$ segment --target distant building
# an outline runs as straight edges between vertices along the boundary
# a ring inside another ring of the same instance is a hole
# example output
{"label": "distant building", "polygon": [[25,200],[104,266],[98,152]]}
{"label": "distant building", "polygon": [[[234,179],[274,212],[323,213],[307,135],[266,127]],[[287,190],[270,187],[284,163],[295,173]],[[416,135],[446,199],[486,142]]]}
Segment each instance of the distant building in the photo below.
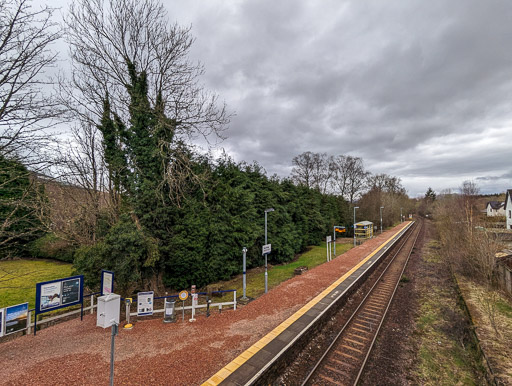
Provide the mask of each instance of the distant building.
{"label": "distant building", "polygon": [[491,217],[498,216],[505,216],[505,202],[493,201],[488,201],[486,207],[486,212],[487,216]]}
{"label": "distant building", "polygon": [[512,229],[512,189],[508,189],[506,193],[505,203],[504,210],[505,208],[506,220],[506,229]]}

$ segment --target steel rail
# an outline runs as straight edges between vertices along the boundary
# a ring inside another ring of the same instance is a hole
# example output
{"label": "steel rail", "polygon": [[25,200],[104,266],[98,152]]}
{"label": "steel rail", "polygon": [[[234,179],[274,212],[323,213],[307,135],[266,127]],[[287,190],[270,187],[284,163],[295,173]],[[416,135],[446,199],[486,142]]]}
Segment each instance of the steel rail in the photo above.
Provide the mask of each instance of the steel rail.
{"label": "steel rail", "polygon": [[[377,329],[373,339],[370,345],[367,353],[362,364],[358,374],[353,384],[356,385],[358,382],[363,372],[366,365],[368,359],[373,348],[374,344],[386,317],[387,313],[396,293],[396,291],[400,282],[400,279],[396,283],[393,292],[385,310],[380,323]],[[410,259],[410,257],[416,244],[418,238],[423,228],[423,222],[422,222],[414,240],[412,246],[409,251],[407,258],[399,275],[398,276],[401,279]]]}
{"label": "steel rail", "polygon": [[[389,268],[403,248],[413,233],[417,226],[416,225],[412,228],[403,236],[407,235],[403,240],[383,271],[375,281],[371,288],[368,291],[366,295],[360,302],[357,308],[346,322],[328,347],[312,369],[307,375],[301,385],[302,386],[306,385],[317,372],[323,364],[324,361],[338,342],[339,339],[351,322],[358,316],[361,309],[365,304],[367,299],[373,294],[375,288],[379,283],[383,276],[387,273]],[[404,265],[404,270],[418,237],[419,233],[419,230],[410,251],[406,262]],[[393,294],[386,308],[386,312],[393,297],[396,290],[396,285]],[[379,330],[385,317],[385,313],[384,313],[378,328]],[[372,347],[377,335],[376,333],[370,347]],[[364,363],[366,363],[368,355],[366,356]],[[359,373],[358,378],[361,377]],[[387,251],[391,253],[391,250]]]}

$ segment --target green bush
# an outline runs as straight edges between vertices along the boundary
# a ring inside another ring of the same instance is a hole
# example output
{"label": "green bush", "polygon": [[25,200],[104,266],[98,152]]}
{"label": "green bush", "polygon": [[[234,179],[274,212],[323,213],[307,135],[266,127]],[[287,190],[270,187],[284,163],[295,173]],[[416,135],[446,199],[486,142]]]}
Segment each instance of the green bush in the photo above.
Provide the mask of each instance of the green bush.
{"label": "green bush", "polygon": [[32,257],[48,259],[53,259],[73,263],[73,256],[76,246],[69,242],[60,238],[53,233],[49,233],[31,243],[29,247],[29,252]]}
{"label": "green bush", "polygon": [[154,267],[159,258],[159,252],[155,241],[148,237],[129,220],[125,218],[111,229],[104,240],[92,246],[85,246],[78,249],[75,254],[74,261],[75,273],[84,275],[84,282],[90,289],[95,290],[99,288],[101,279],[100,275],[103,268],[114,272],[117,291],[123,294],[131,294],[135,288],[144,288],[144,279],[150,279],[154,273]]}

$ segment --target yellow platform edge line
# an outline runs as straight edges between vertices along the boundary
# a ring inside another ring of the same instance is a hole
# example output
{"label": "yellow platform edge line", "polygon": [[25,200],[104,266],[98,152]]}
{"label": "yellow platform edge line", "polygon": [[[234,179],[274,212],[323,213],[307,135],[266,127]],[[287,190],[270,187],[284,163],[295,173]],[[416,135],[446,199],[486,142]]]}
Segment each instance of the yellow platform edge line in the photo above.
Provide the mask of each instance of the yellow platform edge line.
{"label": "yellow platform edge line", "polygon": [[[236,370],[277,336],[299,318],[308,311],[329,293],[346,279],[389,243],[392,239],[406,227],[412,221],[404,222],[405,225],[355,266],[307,303],[283,322],[259,340],[215,374],[203,383],[202,386],[213,386],[219,384]],[[286,324],[286,327],[282,327]]]}

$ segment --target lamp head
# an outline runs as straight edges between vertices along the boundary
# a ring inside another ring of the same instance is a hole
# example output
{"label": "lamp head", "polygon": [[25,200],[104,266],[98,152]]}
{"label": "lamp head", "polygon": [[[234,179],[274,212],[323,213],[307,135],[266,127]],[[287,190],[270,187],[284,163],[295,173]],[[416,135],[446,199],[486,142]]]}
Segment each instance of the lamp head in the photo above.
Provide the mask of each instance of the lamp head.
{"label": "lamp head", "polygon": [[268,208],[267,210],[266,208],[264,212],[266,213],[275,211],[274,210],[274,208]]}

